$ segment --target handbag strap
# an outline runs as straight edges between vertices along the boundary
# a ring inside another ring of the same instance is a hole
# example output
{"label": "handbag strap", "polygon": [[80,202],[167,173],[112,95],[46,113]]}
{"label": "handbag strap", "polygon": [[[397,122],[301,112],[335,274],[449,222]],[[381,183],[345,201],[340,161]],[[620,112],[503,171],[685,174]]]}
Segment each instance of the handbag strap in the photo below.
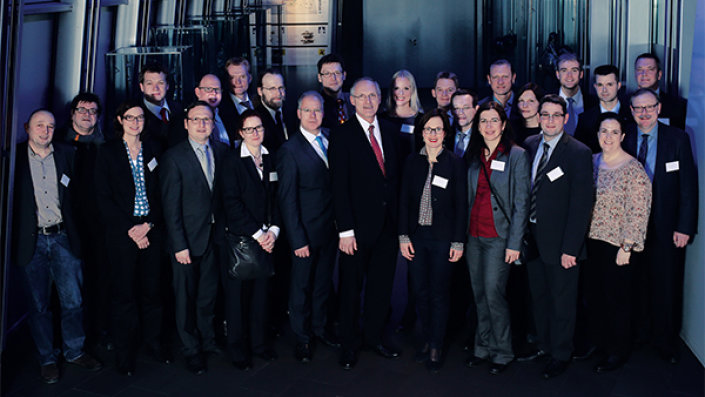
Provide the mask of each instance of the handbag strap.
{"label": "handbag strap", "polygon": [[491,193],[495,198],[496,202],[505,218],[508,223],[511,224],[511,221],[504,208],[499,197],[496,193],[493,187],[488,173],[486,169],[484,161],[480,161],[480,164],[484,175],[488,183]]}

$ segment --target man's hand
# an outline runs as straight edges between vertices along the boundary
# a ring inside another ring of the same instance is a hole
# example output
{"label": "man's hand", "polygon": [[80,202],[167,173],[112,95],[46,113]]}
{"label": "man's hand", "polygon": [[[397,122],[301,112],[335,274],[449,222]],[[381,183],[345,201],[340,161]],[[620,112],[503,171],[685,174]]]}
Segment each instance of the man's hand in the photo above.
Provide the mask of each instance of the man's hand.
{"label": "man's hand", "polygon": [[134,226],[128,230],[128,236],[136,243],[144,238],[151,229],[148,222],[142,224]]}
{"label": "man's hand", "polygon": [[690,237],[689,235],[674,231],[673,237],[674,245],[678,248],[682,248],[686,246],[688,242]]}
{"label": "man's hand", "polygon": [[576,265],[577,263],[576,257],[567,254],[563,254],[561,257],[561,266],[565,268],[566,269],[568,269]]}
{"label": "man's hand", "polygon": [[149,245],[149,241],[147,237],[145,236],[143,239],[136,241],[136,243],[139,249],[146,249]]}
{"label": "man's hand", "polygon": [[346,237],[340,238],[339,245],[339,250],[348,255],[354,255],[354,253],[357,249],[357,245],[356,240],[354,236],[350,236],[352,237]]}
{"label": "man's hand", "polygon": [[275,238],[273,233],[268,231],[260,236],[257,241],[258,241],[261,246],[266,252],[271,253],[273,249],[276,238]]}
{"label": "man's hand", "polygon": [[190,256],[190,254],[189,249],[185,249],[175,253],[175,257],[178,263],[185,264],[183,265],[191,264],[192,262]]}
{"label": "man's hand", "polygon": [[505,249],[505,262],[510,264],[515,262],[515,261],[519,259],[520,253],[520,251],[509,249]]}
{"label": "man's hand", "polygon": [[458,250],[451,248],[450,250],[449,257],[449,261],[451,262],[455,262],[459,261],[463,254],[463,249]]}
{"label": "man's hand", "polygon": [[411,242],[407,243],[400,243],[400,250],[403,257],[410,261],[412,261],[414,257],[415,251],[413,246]]}
{"label": "man's hand", "polygon": [[295,250],[294,253],[297,257],[301,258],[305,258],[310,256],[309,246],[307,245]]}

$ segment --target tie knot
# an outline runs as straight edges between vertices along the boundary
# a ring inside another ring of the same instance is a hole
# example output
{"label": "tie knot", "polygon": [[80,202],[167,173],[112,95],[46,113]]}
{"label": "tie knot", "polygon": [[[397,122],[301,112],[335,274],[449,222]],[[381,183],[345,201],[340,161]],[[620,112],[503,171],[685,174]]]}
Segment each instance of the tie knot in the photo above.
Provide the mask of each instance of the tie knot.
{"label": "tie knot", "polygon": [[568,99],[567,97],[567,102],[571,104],[575,102],[575,99],[573,97],[569,97]]}
{"label": "tie knot", "polygon": [[548,143],[544,142],[543,144],[543,148],[545,152],[548,152],[550,149],[550,147]]}
{"label": "tie knot", "polygon": [[642,134],[642,141],[647,141],[649,137],[649,134]]}
{"label": "tie knot", "polygon": [[374,134],[374,125],[370,124],[369,129],[368,127],[368,131],[370,135]]}
{"label": "tie knot", "polygon": [[338,98],[336,101],[338,105],[342,105],[344,103],[343,99]]}

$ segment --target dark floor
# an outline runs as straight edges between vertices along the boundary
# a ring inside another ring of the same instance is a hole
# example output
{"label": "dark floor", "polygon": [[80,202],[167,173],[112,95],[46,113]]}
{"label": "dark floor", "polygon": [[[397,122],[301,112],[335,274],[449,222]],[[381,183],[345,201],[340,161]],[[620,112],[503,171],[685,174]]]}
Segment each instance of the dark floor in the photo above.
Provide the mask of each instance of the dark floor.
{"label": "dark floor", "polygon": [[[682,358],[678,364],[672,365],[661,360],[653,350],[646,348],[636,351],[624,367],[612,373],[599,375],[592,373],[593,361],[573,363],[563,375],[547,381],[540,377],[543,363],[514,363],[500,376],[489,375],[487,367],[467,368],[462,364],[467,355],[462,350],[465,332],[460,332],[451,340],[444,366],[439,374],[431,374],[421,365],[414,362],[413,336],[389,333],[390,342],[403,350],[401,358],[392,361],[383,359],[370,352],[362,352],[357,366],[352,371],[345,371],[337,364],[338,352],[325,346],[317,347],[312,363],[302,364],[294,360],[292,350],[293,343],[289,330],[275,342],[280,358],[270,364],[256,359],[252,370],[243,372],[233,368],[225,357],[209,357],[208,372],[202,376],[195,376],[187,371],[181,358],[171,365],[158,364],[145,355],[140,357],[135,375],[131,377],[120,376],[113,367],[113,353],[98,349],[97,355],[107,366],[99,372],[91,372],[64,364],[60,383],[46,386],[39,380],[39,368],[33,355],[34,349],[25,325],[10,335],[2,361],[2,395],[10,397],[73,396],[121,396],[137,397],[160,396],[312,396],[365,396],[493,396],[582,396],[591,397],[614,396],[646,397],[650,396],[693,397],[705,395],[703,367],[685,345],[681,346]],[[400,262],[395,283],[393,325],[399,319],[405,298],[403,283],[405,276],[404,266]]]}

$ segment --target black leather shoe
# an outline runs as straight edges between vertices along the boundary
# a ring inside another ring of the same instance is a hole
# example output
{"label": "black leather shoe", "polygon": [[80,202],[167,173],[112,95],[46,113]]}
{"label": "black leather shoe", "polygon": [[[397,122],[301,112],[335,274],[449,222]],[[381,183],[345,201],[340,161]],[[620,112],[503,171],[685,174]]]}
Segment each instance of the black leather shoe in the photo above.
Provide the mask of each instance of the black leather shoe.
{"label": "black leather shoe", "polygon": [[537,361],[547,357],[547,353],[545,351],[538,349],[540,350],[536,350],[517,356],[516,361],[520,362]]}
{"label": "black leather shoe", "polygon": [[339,360],[339,364],[346,370],[351,370],[356,365],[357,361],[357,355],[356,351],[352,350],[344,350],[341,354],[341,356]]}
{"label": "black leather shoe", "polygon": [[425,344],[421,349],[416,352],[414,358],[415,362],[419,363],[423,363],[427,361],[429,357],[430,348],[428,344]]}
{"label": "black leather shoe", "polygon": [[309,343],[297,343],[294,354],[295,358],[299,361],[303,363],[307,363],[311,361],[312,355],[311,348]]}
{"label": "black leather shoe", "polygon": [[619,368],[623,365],[624,361],[621,357],[615,355],[611,355],[605,359],[601,360],[597,364],[594,368],[594,372],[598,373],[602,373],[609,372],[615,370]]}
{"label": "black leather shoe", "polygon": [[196,355],[185,357],[186,361],[186,368],[191,372],[196,375],[201,375],[206,372],[206,368],[205,363],[200,354],[196,354]]}
{"label": "black leather shoe", "polygon": [[247,358],[240,360],[233,360],[232,363],[234,367],[240,370],[244,371],[248,371],[252,366],[251,360]]}
{"label": "black leather shoe", "polygon": [[58,382],[59,378],[59,369],[57,363],[51,363],[46,365],[41,366],[41,373],[40,375],[43,382],[49,384],[53,384]]}
{"label": "black leather shoe", "polygon": [[277,352],[270,348],[266,348],[260,352],[255,353],[255,356],[269,362],[276,360],[278,357]]}
{"label": "black leather shoe", "polygon": [[334,348],[338,348],[341,346],[336,337],[332,334],[325,331],[322,333],[324,334],[316,335],[316,339],[325,345]]}
{"label": "black leather shoe", "polygon": [[103,365],[97,360],[91,356],[87,353],[85,353],[80,356],[74,360],[68,362],[71,364],[79,366],[87,370],[92,371],[97,371],[102,369]]}
{"label": "black leather shoe", "polygon": [[505,364],[492,363],[489,370],[489,373],[493,375],[498,375],[504,371],[507,367],[509,365]]}
{"label": "black leather shoe", "polygon": [[479,366],[481,365],[487,361],[485,358],[481,358],[474,355],[469,356],[465,361],[465,366],[470,368]]}
{"label": "black leather shoe", "polygon": [[203,349],[203,352],[209,354],[220,356],[224,354],[224,352],[221,348],[214,344]]}
{"label": "black leather shoe", "polygon": [[586,349],[582,349],[578,350],[573,353],[572,359],[576,361],[583,361],[589,359],[594,354],[597,349],[595,345],[591,346]]}
{"label": "black leather shoe", "polygon": [[545,367],[542,375],[543,375],[544,379],[549,379],[557,376],[563,373],[568,367],[569,361],[565,361],[553,359]]}
{"label": "black leather shoe", "polygon": [[371,349],[378,355],[384,358],[389,359],[395,359],[399,357],[400,353],[399,352],[388,347],[382,344],[374,345]]}

